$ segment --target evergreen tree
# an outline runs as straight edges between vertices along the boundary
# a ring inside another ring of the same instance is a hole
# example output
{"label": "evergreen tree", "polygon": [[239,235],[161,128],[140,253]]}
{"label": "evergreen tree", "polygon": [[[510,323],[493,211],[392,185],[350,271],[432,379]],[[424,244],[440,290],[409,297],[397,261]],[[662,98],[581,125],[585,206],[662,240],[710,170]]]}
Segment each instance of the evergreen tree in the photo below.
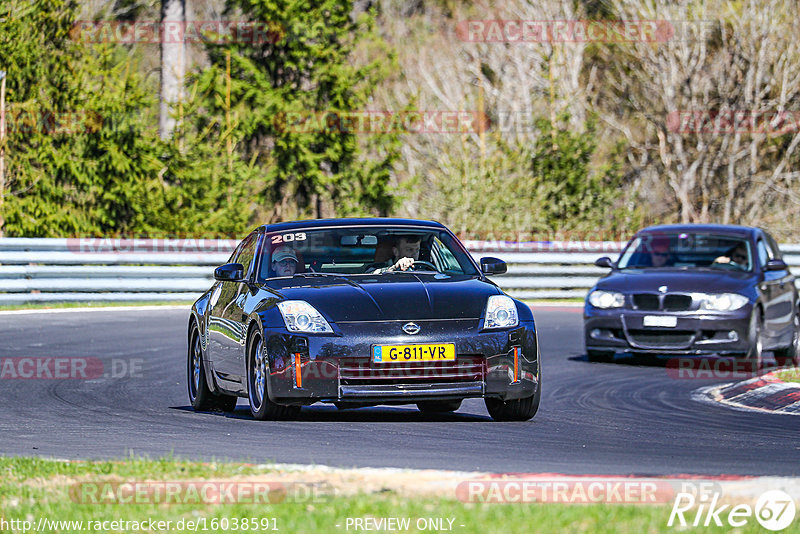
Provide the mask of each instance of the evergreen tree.
{"label": "evergreen tree", "polygon": [[[254,191],[259,207],[256,213],[262,219],[273,220],[320,215],[326,211],[341,215],[368,214],[389,214],[394,202],[389,182],[392,165],[399,153],[397,135],[362,136],[335,126],[329,129],[305,125],[298,129],[287,123],[287,117],[304,117],[313,121],[328,111],[343,112],[364,110],[375,87],[393,64],[391,55],[374,33],[374,18],[366,13],[353,19],[353,2],[346,0],[293,1],[285,0],[228,0],[229,18],[238,19],[231,14],[239,9],[251,22],[267,24],[269,38],[209,46],[212,66],[197,77],[199,94],[207,96],[203,106],[207,113],[195,122],[194,128],[199,132],[215,123],[221,134],[234,136],[236,149],[246,161],[253,162],[263,173]],[[379,57],[356,66],[355,51]],[[230,60],[231,76],[225,74]]]}
{"label": "evergreen tree", "polygon": [[[536,121],[540,134],[534,145],[531,168],[532,172],[532,185],[537,190],[547,227],[551,231],[594,228],[612,229],[622,218],[615,201],[620,198],[621,175],[618,163],[613,154],[609,159],[611,163],[593,164],[597,147],[596,122],[591,118],[587,123],[585,132],[575,132],[544,119]],[[567,117],[561,117],[560,123],[567,124]]]}
{"label": "evergreen tree", "polygon": [[0,62],[8,76],[7,104],[9,123],[6,141],[6,182],[4,211],[6,235],[41,236],[141,232],[153,206],[151,192],[162,167],[157,158],[157,146],[140,117],[142,110],[152,105],[152,100],[144,90],[136,66],[121,50],[110,44],[90,45],[78,42],[71,33],[78,11],[75,0],[8,0],[0,6]]}

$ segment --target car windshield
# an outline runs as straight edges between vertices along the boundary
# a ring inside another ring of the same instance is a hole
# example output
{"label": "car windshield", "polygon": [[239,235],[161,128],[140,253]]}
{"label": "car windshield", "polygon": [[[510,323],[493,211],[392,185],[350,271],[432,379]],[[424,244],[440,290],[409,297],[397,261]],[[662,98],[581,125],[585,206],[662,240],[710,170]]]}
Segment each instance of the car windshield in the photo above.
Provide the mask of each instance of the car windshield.
{"label": "car windshield", "polygon": [[753,257],[749,242],[743,238],[703,233],[680,232],[682,233],[661,233],[645,234],[635,237],[622,253],[617,265],[621,269],[664,268],[681,268],[685,269],[700,268],[741,271],[752,271]]}
{"label": "car windshield", "polygon": [[399,258],[410,257],[415,261],[412,269],[418,274],[478,275],[478,271],[461,244],[447,231],[409,226],[355,226],[317,229],[288,230],[266,234],[259,264],[259,279],[301,275],[308,276],[332,274],[358,275],[375,274],[395,275],[396,271],[382,272],[381,270],[393,265]]}

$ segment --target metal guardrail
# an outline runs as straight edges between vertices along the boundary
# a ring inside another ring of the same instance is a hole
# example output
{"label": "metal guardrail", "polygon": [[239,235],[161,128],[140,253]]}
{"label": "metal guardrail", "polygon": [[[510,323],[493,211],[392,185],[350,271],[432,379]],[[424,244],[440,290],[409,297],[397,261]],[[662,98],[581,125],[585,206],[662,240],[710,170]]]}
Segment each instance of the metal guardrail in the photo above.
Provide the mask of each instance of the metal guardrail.
{"label": "metal guardrail", "polygon": [[[31,302],[102,301],[193,301],[213,284],[213,268],[227,261],[237,242],[233,240],[70,239],[0,238],[0,304],[21,304]],[[531,242],[523,243],[479,241],[464,241],[466,246],[475,259],[485,256],[497,257],[509,263],[508,273],[492,279],[512,296],[525,299],[550,299],[581,298],[608,270],[594,266],[593,261],[602,256],[616,257],[624,244],[620,242]],[[780,245],[788,265],[800,267],[800,244]]]}
{"label": "metal guardrail", "polygon": [[213,268],[226,262],[237,244],[237,240],[181,239],[93,239],[1,238],[0,243],[0,304],[21,304],[31,302],[105,301],[193,301],[213,284]]}

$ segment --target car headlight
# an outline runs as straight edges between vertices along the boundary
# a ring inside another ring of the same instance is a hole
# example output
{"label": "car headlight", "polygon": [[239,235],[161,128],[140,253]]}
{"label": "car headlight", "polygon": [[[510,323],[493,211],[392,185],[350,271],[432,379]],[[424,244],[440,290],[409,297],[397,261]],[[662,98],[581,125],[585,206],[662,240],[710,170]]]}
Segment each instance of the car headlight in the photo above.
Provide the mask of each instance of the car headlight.
{"label": "car headlight", "polygon": [[624,295],[621,293],[612,291],[596,290],[591,292],[588,299],[590,304],[595,307],[604,309],[624,307]]}
{"label": "car headlight", "polygon": [[707,294],[702,297],[700,308],[701,310],[724,311],[733,311],[739,309],[748,303],[749,299],[745,296],[733,293],[724,293],[720,294]]}
{"label": "car headlight", "polygon": [[488,298],[484,324],[484,329],[494,329],[514,327],[519,324],[519,320],[515,303],[510,297],[503,295],[493,295]]}
{"label": "car headlight", "polygon": [[293,332],[322,333],[332,333],[333,330],[325,319],[315,308],[305,301],[294,300],[283,301],[278,303],[278,307],[287,329]]}

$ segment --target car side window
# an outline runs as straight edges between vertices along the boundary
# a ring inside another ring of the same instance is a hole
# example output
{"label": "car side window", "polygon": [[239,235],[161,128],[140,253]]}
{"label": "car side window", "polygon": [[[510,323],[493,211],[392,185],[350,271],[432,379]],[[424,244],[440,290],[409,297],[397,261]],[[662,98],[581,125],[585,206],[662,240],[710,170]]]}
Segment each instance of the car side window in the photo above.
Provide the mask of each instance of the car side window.
{"label": "car side window", "polygon": [[433,240],[431,247],[431,257],[432,261],[441,271],[462,274],[464,272],[457,260],[450,250],[446,248],[439,239],[435,237]]}
{"label": "car side window", "polygon": [[243,241],[238,254],[234,262],[242,264],[244,268],[245,278],[249,278],[252,264],[255,257],[258,233],[257,232],[253,232]]}
{"label": "car side window", "polygon": [[770,257],[770,259],[782,259],[782,255],[779,248],[778,244],[770,234],[763,232],[766,239],[766,243]]}
{"label": "car side window", "polygon": [[764,241],[763,239],[759,239],[757,246],[757,250],[759,265],[763,268],[769,260],[770,256]]}
{"label": "car side window", "polygon": [[240,253],[242,248],[243,242],[240,242],[235,248],[231,255],[230,256],[227,261],[227,263],[234,263],[236,262],[236,258],[238,257]]}

